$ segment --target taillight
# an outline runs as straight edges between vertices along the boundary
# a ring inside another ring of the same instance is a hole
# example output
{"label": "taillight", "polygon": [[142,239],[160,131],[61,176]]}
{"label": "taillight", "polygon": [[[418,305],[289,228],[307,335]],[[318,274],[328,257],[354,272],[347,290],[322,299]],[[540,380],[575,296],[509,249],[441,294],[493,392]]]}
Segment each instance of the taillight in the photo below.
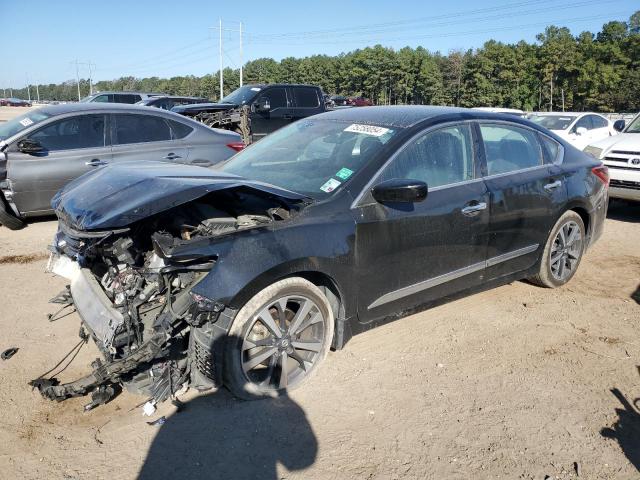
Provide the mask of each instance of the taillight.
{"label": "taillight", "polygon": [[592,168],[592,173],[597,177],[607,186],[609,186],[609,182],[610,178],[609,176],[608,167],[604,165],[601,165],[596,167]]}
{"label": "taillight", "polygon": [[238,152],[244,149],[245,148],[245,144],[242,142],[231,142],[233,143],[228,143],[226,146]]}

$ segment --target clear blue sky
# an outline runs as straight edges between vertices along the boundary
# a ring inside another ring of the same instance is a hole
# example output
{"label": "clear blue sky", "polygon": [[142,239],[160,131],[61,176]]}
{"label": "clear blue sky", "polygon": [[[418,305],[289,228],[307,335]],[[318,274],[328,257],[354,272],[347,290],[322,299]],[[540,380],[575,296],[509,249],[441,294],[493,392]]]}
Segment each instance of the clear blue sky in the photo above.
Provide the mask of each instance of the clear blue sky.
{"label": "clear blue sky", "polygon": [[[337,54],[377,43],[396,48],[421,45],[432,51],[447,52],[452,49],[479,47],[490,38],[506,42],[530,41],[549,24],[567,26],[576,34],[585,30],[596,32],[608,20],[626,20],[640,5],[636,0],[458,0],[454,1],[370,0],[364,2],[331,0],[314,2],[300,0],[254,1],[187,0],[166,2],[145,0],[98,2],[70,0],[0,0],[0,43],[3,61],[0,70],[0,87],[20,87],[30,83],[58,82],[75,78],[74,60],[95,63],[93,79],[106,80],[126,75],[167,77],[188,74],[201,75],[218,70],[218,31],[208,27],[217,27],[219,17],[223,18],[224,40],[224,65],[236,68],[240,62],[237,32],[238,20],[243,22],[245,33],[244,60],[266,57],[280,58],[318,54]],[[88,78],[88,65],[80,65],[80,77]]]}

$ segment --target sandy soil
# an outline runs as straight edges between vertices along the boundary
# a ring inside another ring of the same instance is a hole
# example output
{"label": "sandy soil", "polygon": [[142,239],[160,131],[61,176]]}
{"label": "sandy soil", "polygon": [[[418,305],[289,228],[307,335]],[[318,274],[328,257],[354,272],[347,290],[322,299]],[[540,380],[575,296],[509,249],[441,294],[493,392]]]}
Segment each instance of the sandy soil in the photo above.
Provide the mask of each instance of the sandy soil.
{"label": "sandy soil", "polygon": [[[77,341],[78,319],[74,314],[50,324],[45,316],[55,308],[46,301],[64,287],[64,281],[44,273],[43,252],[56,227],[53,221],[42,221],[16,233],[0,227],[0,285],[2,304],[0,319],[0,351],[13,345],[20,349],[12,359],[0,362],[0,477],[28,479],[231,478],[369,479],[424,478],[595,479],[640,478],[640,414],[633,403],[640,395],[640,304],[640,206],[616,205],[610,212],[604,236],[586,256],[575,279],[564,288],[548,291],[520,281],[467,297],[403,319],[354,338],[343,351],[331,353],[311,384],[283,399],[241,403],[225,392],[185,396],[186,408],[178,413],[172,404],[162,404],[153,418],[143,417],[138,404],[144,399],[124,393],[107,405],[88,413],[81,413],[86,397],[59,403],[46,401],[26,383],[54,365]],[[97,351],[89,344],[61,377],[66,380],[86,372]],[[166,421],[161,427],[146,424],[164,414]]]}

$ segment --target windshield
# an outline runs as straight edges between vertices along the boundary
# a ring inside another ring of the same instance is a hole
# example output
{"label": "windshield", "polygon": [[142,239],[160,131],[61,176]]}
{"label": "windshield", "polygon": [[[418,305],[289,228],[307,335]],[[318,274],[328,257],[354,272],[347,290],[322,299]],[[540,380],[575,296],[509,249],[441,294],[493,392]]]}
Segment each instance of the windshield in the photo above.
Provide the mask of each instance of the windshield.
{"label": "windshield", "polygon": [[576,118],[576,116],[552,115],[531,115],[528,119],[535,123],[550,130],[566,130]]}
{"label": "windshield", "polygon": [[326,198],[333,192],[341,187],[358,171],[399,131],[374,125],[351,124],[325,120],[307,119],[293,124],[277,131],[242,151],[221,165],[218,169],[250,179],[268,183],[318,199]]}
{"label": "windshield", "polygon": [[248,103],[262,90],[260,87],[247,85],[239,88],[235,90],[231,93],[222,99],[221,99],[220,103],[234,104],[239,105],[243,105]]}
{"label": "windshield", "polygon": [[36,123],[40,122],[50,117],[51,115],[38,110],[34,110],[14,118],[4,123],[0,123],[0,140],[5,140],[22,131]]}
{"label": "windshield", "polygon": [[625,133],[640,133],[640,115],[639,113],[632,121],[629,125],[624,132]]}

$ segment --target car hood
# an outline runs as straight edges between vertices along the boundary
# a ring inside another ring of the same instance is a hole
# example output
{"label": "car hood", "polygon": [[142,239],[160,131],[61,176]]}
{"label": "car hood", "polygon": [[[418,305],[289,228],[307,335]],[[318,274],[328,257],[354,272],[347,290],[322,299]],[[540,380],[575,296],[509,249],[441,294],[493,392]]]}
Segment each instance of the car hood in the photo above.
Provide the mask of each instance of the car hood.
{"label": "car hood", "polygon": [[601,157],[613,149],[631,152],[640,152],[640,133],[619,133],[618,135],[607,137],[598,141],[594,142],[589,145],[597,148],[602,149]]}
{"label": "car hood", "polygon": [[52,200],[52,206],[60,220],[73,229],[84,231],[97,231],[123,228],[135,222],[153,215],[199,198],[211,192],[232,188],[245,187],[271,194],[293,201],[307,199],[303,195],[265,183],[255,181],[231,174],[201,167],[160,162],[125,162],[120,164],[107,166],[86,174],[71,182],[56,194]]}
{"label": "car hood", "polygon": [[227,110],[238,107],[238,104],[216,103],[201,103],[195,104],[181,105],[173,107],[171,111],[178,113],[195,113],[203,111],[209,112],[214,111],[222,111]]}

